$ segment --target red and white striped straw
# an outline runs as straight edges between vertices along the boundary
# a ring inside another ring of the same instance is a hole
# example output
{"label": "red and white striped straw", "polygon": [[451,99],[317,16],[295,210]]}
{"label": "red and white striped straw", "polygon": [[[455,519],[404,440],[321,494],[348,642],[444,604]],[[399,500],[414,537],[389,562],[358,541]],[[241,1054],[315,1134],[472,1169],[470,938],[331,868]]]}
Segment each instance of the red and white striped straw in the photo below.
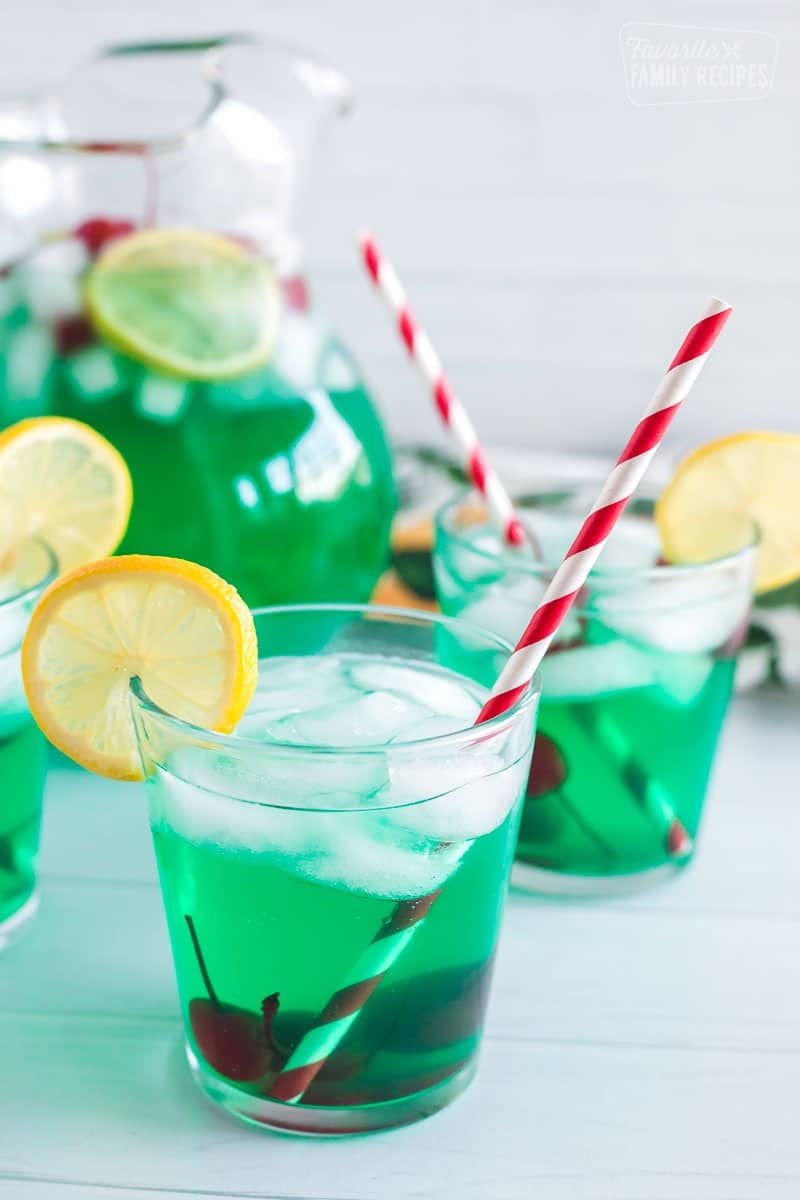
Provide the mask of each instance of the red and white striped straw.
{"label": "red and white striped straw", "polygon": [[[584,583],[622,511],[641,480],[679,406],[687,396],[732,309],[717,299],[708,302],[699,321],[691,328],[584,523],[476,720],[476,726],[509,710],[524,693],[567,611]],[[268,1093],[271,1098],[293,1104],[299,1103],[390,968],[426,920],[439,892],[398,903],[276,1077]]]}
{"label": "red and white striped straw", "polygon": [[730,306],[715,298],[708,301],[700,318],[690,329],[657,389],[653,399],[631,436],[590,512],[547,588],[543,597],[494,687],[478,718],[479,722],[485,721],[511,708],[530,683],[565,616],[592,569],[615,525],[650,464],[670,424],[700,373],[716,340],[731,312]]}
{"label": "red and white striped straw", "polygon": [[516,547],[523,546],[528,539],[509,496],[482,449],[477,433],[465,409],[448,382],[440,359],[427,333],[418,323],[409,305],[406,292],[394,267],[382,254],[373,236],[365,232],[358,236],[367,271],[396,317],[399,333],[410,355],[414,359],[431,388],[434,402],[441,418],[461,453],[464,467],[476,489],[485,499],[494,524],[508,544]]}
{"label": "red and white striped straw", "polygon": [[[477,489],[486,499],[493,524],[507,545],[517,548],[527,545],[539,557],[539,549],[533,533],[525,529],[511,500],[480,443],[475,429],[463,405],[448,382],[441,362],[426,331],[419,325],[410,306],[406,292],[394,266],[383,255],[373,235],[363,232],[359,238],[364,263],[370,276],[395,316],[402,341],[430,385],[436,408],[462,454],[465,468]],[[685,857],[692,848],[691,838],[669,804],[664,802],[657,810],[665,830],[666,843],[671,857]],[[687,344],[685,342],[667,375],[676,367]]]}

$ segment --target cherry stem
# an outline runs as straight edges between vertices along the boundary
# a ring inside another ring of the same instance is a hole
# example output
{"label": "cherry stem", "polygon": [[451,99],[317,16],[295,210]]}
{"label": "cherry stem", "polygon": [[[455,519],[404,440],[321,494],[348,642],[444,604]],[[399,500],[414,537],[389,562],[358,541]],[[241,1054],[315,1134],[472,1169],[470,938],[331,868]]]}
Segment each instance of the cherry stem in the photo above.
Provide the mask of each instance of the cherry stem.
{"label": "cherry stem", "polygon": [[280,1002],[280,995],[277,991],[264,998],[261,1006],[264,1031],[268,1043],[284,1060],[288,1058],[290,1052],[275,1037],[273,1025],[274,1020],[279,1010]]}
{"label": "cherry stem", "polygon": [[221,1009],[222,1005],[212,984],[210,978],[192,917],[188,914],[185,914],[185,918],[192,941],[202,978],[210,999],[215,1008]]}
{"label": "cherry stem", "polygon": [[8,873],[13,873],[15,869],[15,859],[13,851],[13,844],[11,838],[0,838],[0,871],[4,871]]}

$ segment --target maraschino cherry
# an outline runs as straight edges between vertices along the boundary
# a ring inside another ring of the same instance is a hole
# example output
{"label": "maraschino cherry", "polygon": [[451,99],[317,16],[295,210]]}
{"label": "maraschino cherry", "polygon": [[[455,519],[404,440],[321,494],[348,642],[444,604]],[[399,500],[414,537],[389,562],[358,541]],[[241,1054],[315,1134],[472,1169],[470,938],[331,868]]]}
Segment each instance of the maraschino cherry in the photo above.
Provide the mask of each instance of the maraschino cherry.
{"label": "maraschino cherry", "polygon": [[208,997],[195,997],[189,1003],[189,1019],[194,1039],[203,1057],[213,1069],[226,1078],[239,1082],[252,1082],[279,1068],[285,1057],[272,1040],[272,1023],[279,1007],[279,997],[277,992],[267,996],[262,1003],[261,1015],[221,1002],[211,982],[192,917],[186,914],[186,921]]}
{"label": "maraschino cherry", "polygon": [[91,217],[80,223],[73,231],[73,236],[82,242],[88,251],[93,257],[99,254],[110,241],[130,234],[135,231],[135,225],[128,220],[103,217]]}
{"label": "maraschino cherry", "polygon": [[544,795],[561,787],[566,780],[568,772],[565,758],[557,744],[544,733],[537,733],[535,741],[527,789],[528,798]]}

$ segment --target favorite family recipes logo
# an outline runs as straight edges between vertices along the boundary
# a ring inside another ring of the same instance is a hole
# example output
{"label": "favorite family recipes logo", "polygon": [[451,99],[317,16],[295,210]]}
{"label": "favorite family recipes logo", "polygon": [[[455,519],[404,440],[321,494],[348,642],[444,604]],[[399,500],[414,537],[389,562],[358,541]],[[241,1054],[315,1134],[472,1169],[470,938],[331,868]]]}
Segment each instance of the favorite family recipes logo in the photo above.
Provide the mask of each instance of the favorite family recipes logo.
{"label": "favorite family recipes logo", "polygon": [[778,49],[776,36],[766,32],[705,28],[628,22],[621,27],[620,40],[628,99],[636,105],[754,100],[767,98],[772,88]]}

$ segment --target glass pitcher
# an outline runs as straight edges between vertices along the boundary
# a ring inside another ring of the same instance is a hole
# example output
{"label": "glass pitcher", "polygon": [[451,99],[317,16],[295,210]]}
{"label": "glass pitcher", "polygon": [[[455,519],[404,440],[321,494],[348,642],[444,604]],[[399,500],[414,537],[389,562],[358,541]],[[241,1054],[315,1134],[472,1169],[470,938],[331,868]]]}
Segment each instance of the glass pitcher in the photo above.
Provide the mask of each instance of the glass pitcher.
{"label": "glass pitcher", "polygon": [[236,36],[206,41],[115,46],[80,64],[58,88],[29,100],[5,102],[0,115],[0,426],[45,412],[89,422],[115,444],[129,463],[135,490],[134,511],[122,551],[170,554],[203,562],[235,584],[249,604],[367,599],[386,559],[394,496],[387,442],[356,363],[315,310],[304,275],[299,223],[313,157],[332,117],[348,107],[348,86],[339,74],[304,53],[250,37]]}

